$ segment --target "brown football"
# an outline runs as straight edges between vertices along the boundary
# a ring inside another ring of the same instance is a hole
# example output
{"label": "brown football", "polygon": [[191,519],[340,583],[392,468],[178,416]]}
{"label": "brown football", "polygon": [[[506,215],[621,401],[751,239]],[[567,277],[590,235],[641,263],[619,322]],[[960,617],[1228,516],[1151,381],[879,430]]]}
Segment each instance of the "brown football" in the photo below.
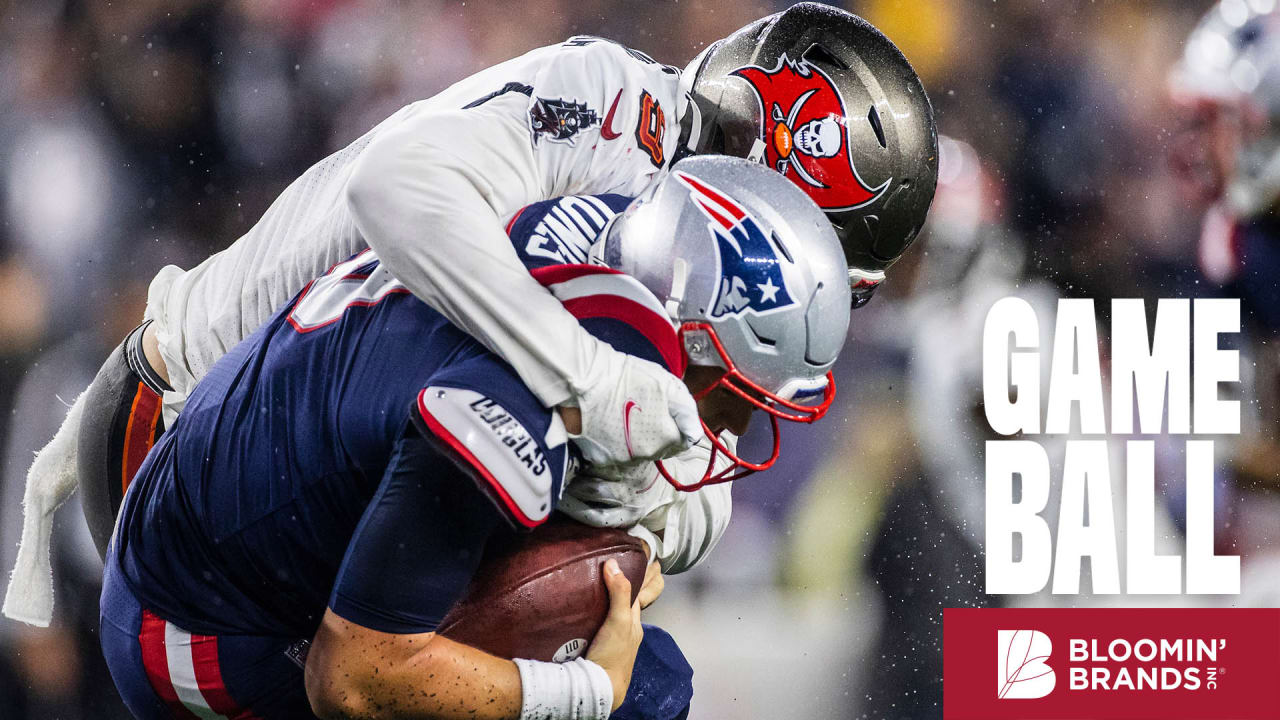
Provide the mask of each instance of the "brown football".
{"label": "brown football", "polygon": [[520,658],[561,662],[581,655],[605,618],[609,596],[602,578],[604,561],[614,557],[631,583],[633,601],[641,586],[647,563],[643,543],[621,530],[593,528],[557,515],[533,532],[490,543],[468,590],[441,622],[439,634],[507,659]]}

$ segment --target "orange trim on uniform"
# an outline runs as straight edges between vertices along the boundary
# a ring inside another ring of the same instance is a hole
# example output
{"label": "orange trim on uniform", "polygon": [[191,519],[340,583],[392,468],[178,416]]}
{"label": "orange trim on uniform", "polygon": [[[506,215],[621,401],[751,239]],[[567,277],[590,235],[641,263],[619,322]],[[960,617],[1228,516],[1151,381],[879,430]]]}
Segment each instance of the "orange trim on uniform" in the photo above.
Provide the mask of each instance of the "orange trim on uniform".
{"label": "orange trim on uniform", "polygon": [[161,397],[140,381],[132,405],[125,433],[122,463],[122,494],[126,492],[128,487],[154,442],[155,430],[161,416],[162,405]]}

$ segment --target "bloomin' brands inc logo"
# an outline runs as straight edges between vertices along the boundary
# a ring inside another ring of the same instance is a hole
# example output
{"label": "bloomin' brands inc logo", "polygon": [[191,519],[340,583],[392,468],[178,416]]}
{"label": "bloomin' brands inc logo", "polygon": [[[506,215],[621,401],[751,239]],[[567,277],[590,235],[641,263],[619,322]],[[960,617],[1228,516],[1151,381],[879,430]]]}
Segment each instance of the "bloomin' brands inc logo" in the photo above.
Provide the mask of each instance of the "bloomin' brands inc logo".
{"label": "bloomin' brands inc logo", "polygon": [[1046,664],[1052,650],[1051,639],[1045,634],[1035,630],[997,630],[997,697],[1001,699],[1032,699],[1045,697],[1052,692],[1056,684],[1056,677],[1053,669]]}
{"label": "bloomin' brands inc logo", "polygon": [[944,697],[943,717],[947,720],[1062,720],[1103,717],[1118,720],[1220,720],[1277,720],[1280,716],[1280,689],[1275,670],[1280,664],[1280,609],[1228,608],[948,608],[943,611]]}

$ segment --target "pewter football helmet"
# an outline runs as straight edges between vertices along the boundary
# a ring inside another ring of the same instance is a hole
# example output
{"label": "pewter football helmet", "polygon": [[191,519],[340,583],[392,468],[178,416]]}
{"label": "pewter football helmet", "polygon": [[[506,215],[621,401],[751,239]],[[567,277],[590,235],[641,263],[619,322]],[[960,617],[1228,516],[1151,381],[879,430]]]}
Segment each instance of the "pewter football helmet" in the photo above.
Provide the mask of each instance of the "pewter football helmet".
{"label": "pewter football helmet", "polygon": [[822,210],[792,181],[756,163],[730,157],[700,156],[678,161],[668,176],[615,220],[593,252],[609,266],[634,276],[663,302],[670,317],[679,325],[684,351],[690,364],[725,368],[726,374],[700,397],[721,386],[769,414],[774,432],[773,455],[757,464],[739,458],[703,424],[716,450],[729,456],[735,465],[712,479],[710,470],[696,486],[682,486],[667,476],[680,490],[728,480],[768,467],[779,457],[778,419],[810,423],[826,414],[836,391],[830,371],[845,340],[850,317],[846,263],[839,240]]}
{"label": "pewter football helmet", "polygon": [[856,306],[866,302],[885,276],[885,271],[908,249],[922,225],[934,194],[938,170],[936,130],[932,107],[917,74],[895,44],[864,19],[827,4],[803,2],[751,23],[707,48],[690,62],[681,76],[681,89],[692,101],[679,152],[722,153],[738,157],[756,157],[797,184],[827,213],[843,246],[849,270],[846,281]]}

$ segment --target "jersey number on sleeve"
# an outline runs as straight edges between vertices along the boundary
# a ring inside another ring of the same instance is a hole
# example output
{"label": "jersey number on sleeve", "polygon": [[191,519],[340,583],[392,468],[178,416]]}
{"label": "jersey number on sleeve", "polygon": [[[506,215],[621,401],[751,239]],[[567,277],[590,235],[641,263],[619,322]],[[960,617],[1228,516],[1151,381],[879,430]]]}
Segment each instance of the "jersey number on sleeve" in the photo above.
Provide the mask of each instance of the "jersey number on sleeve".
{"label": "jersey number on sleeve", "polygon": [[367,249],[348,260],[336,265],[324,275],[314,280],[305,288],[289,314],[288,321],[298,332],[305,333],[336,322],[350,307],[375,305],[390,294],[410,292],[405,287],[383,268],[372,250]]}
{"label": "jersey number on sleeve", "polygon": [[639,119],[636,131],[636,137],[639,147],[647,153],[649,158],[656,167],[661,168],[664,160],[663,143],[665,128],[665,119],[663,111],[660,105],[647,90],[642,90],[639,103],[640,107]]}

